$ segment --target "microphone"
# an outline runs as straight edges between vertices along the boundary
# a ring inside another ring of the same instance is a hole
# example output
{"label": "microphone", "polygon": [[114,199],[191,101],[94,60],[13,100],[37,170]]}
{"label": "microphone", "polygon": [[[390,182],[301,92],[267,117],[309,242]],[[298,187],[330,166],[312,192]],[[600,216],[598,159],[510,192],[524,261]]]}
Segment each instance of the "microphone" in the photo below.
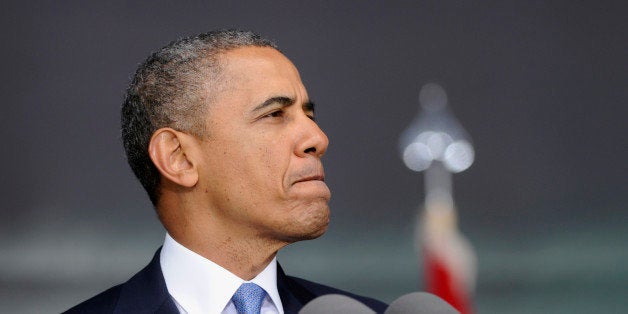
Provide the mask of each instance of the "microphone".
{"label": "microphone", "polygon": [[457,310],[448,303],[435,295],[423,292],[414,292],[402,296],[392,302],[385,312],[385,314],[461,314]]}
{"label": "microphone", "polygon": [[298,313],[301,314],[323,314],[332,313],[355,314],[375,314],[375,312],[362,303],[350,297],[338,294],[326,294],[318,297],[307,303]]}

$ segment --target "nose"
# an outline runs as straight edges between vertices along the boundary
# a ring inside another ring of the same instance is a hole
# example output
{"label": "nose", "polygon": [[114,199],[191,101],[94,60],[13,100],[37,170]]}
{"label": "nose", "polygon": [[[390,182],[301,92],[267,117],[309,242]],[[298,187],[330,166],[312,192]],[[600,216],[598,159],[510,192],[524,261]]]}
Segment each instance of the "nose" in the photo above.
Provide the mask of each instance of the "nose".
{"label": "nose", "polygon": [[296,155],[300,157],[306,157],[310,155],[320,158],[326,151],[329,143],[328,138],[315,121],[304,115],[298,127],[299,140],[296,146]]}

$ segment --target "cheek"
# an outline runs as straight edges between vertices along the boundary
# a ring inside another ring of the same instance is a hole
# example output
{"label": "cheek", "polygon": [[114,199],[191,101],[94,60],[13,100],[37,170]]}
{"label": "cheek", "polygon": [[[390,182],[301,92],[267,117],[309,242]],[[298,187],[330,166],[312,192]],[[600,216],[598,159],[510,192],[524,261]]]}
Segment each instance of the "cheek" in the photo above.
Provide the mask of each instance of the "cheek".
{"label": "cheek", "polygon": [[252,170],[258,173],[265,182],[266,188],[273,189],[280,189],[284,191],[287,189],[289,182],[287,182],[287,174],[290,168],[290,160],[291,155],[286,143],[280,140],[268,140],[259,142],[264,142],[268,144],[258,146],[254,153],[249,156],[252,160],[251,164],[253,164],[255,169]]}
{"label": "cheek", "polygon": [[219,172],[223,185],[228,182],[227,188],[235,192],[244,193],[257,200],[275,201],[284,199],[288,186],[287,174],[290,168],[291,152],[289,142],[286,138],[265,132],[255,133],[249,132],[231,133],[232,138],[228,141],[220,143],[214,147],[213,158],[216,163],[215,171]]}
{"label": "cheek", "polygon": [[260,185],[260,190],[259,192],[261,197],[266,199],[271,198],[275,201],[282,201],[285,197],[286,189],[285,170],[282,160],[270,152],[266,151],[264,155],[260,155],[255,171],[257,171],[258,176],[257,178]]}
{"label": "cheek", "polygon": [[212,141],[205,147],[204,156],[207,170],[204,173],[205,179],[208,183],[208,190],[215,190],[218,193],[241,195],[247,188],[245,185],[250,174],[248,158],[255,153],[246,151],[246,143],[235,141],[229,138],[224,138],[220,141]]}

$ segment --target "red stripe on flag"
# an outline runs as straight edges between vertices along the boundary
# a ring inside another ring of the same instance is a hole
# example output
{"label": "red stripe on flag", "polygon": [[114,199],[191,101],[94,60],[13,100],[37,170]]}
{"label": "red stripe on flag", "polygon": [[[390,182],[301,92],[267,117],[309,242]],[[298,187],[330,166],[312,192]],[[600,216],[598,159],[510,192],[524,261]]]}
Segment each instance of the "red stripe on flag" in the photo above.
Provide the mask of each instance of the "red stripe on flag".
{"label": "red stripe on flag", "polygon": [[473,314],[471,305],[470,296],[466,290],[463,283],[458,279],[454,275],[445,262],[432,253],[430,253],[428,249],[424,249],[425,255],[424,263],[426,280],[426,290],[442,298],[463,314]]}

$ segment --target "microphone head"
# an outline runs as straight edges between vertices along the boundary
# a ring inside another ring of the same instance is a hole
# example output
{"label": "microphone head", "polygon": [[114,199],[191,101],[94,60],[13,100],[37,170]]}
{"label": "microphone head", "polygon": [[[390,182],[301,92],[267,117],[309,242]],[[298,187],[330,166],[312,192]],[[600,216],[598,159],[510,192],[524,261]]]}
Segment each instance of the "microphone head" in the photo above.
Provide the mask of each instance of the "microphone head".
{"label": "microphone head", "polygon": [[338,294],[329,294],[320,296],[307,303],[299,312],[299,314],[317,314],[330,313],[363,314],[375,314],[375,312],[362,303],[350,297]]}
{"label": "microphone head", "polygon": [[461,314],[448,303],[435,295],[423,292],[414,292],[402,296],[392,302],[385,312],[385,314]]}

